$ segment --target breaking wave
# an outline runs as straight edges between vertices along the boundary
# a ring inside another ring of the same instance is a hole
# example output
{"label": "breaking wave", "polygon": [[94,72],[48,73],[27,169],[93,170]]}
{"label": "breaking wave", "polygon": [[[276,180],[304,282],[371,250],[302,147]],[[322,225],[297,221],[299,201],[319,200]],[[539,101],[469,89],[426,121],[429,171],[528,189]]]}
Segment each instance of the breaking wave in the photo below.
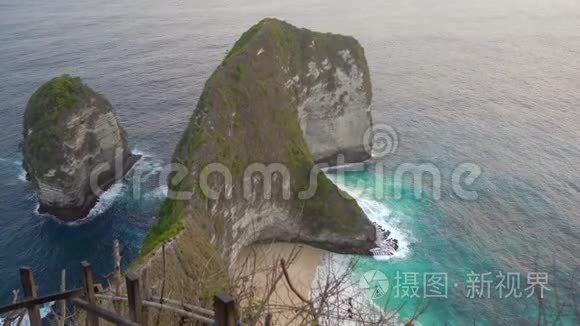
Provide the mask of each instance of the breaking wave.
{"label": "breaking wave", "polygon": [[374,258],[378,260],[387,260],[395,258],[400,259],[406,258],[410,253],[410,245],[413,237],[400,226],[400,222],[386,204],[380,202],[371,198],[369,198],[363,195],[364,192],[359,189],[340,184],[336,184],[340,189],[346,192],[355,199],[370,221],[390,232],[390,238],[396,239],[398,242],[398,249],[393,251],[391,255],[375,255]]}
{"label": "breaking wave", "polygon": [[[118,199],[124,196],[134,196],[133,200],[156,200],[164,198],[167,193],[167,186],[148,187],[144,184],[156,181],[155,177],[159,175],[163,168],[161,160],[155,159],[153,155],[137,150],[133,150],[134,154],[142,155],[142,157],[125,177],[114,184],[100,196],[98,201],[85,218],[70,222],[64,222],[57,218],[49,214],[41,214],[38,212],[39,208],[38,202],[36,202],[34,212],[38,215],[45,216],[51,218],[57,222],[72,226],[83,224],[108,211]],[[20,177],[26,179],[25,171]],[[147,192],[147,188],[152,189]]]}

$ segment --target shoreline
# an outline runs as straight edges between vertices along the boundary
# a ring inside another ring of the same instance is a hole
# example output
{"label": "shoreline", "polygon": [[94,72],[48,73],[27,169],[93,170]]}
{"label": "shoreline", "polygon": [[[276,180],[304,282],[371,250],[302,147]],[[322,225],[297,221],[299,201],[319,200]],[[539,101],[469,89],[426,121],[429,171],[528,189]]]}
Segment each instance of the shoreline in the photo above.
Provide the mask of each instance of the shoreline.
{"label": "shoreline", "polygon": [[[284,243],[272,243],[270,244],[255,244],[242,249],[233,265],[242,283],[255,291],[257,297],[264,295],[276,284],[268,301],[269,305],[280,307],[296,307],[303,304],[302,300],[291,290],[285,278],[281,277],[277,283],[273,281],[275,275],[281,272],[279,260],[284,258],[292,285],[300,294],[308,299],[312,296],[313,285],[323,258],[327,251],[302,244]],[[273,313],[273,324],[292,325],[301,324],[298,319],[292,320],[295,314],[291,309],[282,309]],[[246,279],[250,274],[255,274],[250,280]],[[241,302],[242,306],[252,302]]]}
{"label": "shoreline", "polygon": [[[358,283],[354,282],[351,277],[354,271],[350,258],[354,256],[337,254],[303,244],[283,243],[272,243],[270,244],[255,244],[241,250],[233,266],[239,282],[247,295],[249,289],[254,292],[240,302],[241,306],[247,308],[256,302],[251,299],[268,297],[268,291],[273,291],[267,301],[272,317],[273,324],[288,325],[300,325],[303,321],[301,317],[295,318],[299,313],[301,307],[305,307],[305,303],[289,286],[282,272],[279,261],[284,258],[287,262],[287,271],[293,287],[301,296],[312,301],[316,308],[325,300],[324,313],[330,316],[324,318],[324,324],[357,325],[366,320],[378,320],[378,316],[386,313],[371,301],[364,289],[360,288]],[[324,290],[330,283],[335,289],[323,294]],[[275,279],[279,274],[280,278],[276,284]]]}
{"label": "shoreline", "polygon": [[143,157],[143,155],[130,153],[125,162],[122,175],[118,178],[116,174],[112,173],[109,178],[101,184],[102,191],[98,194],[90,193],[86,202],[82,207],[69,207],[65,208],[61,207],[55,207],[44,205],[39,201],[38,214],[43,215],[47,214],[53,216],[60,221],[66,223],[73,223],[84,219],[88,217],[92,209],[96,206],[99,201],[101,196],[119,181],[123,179],[139,162]]}

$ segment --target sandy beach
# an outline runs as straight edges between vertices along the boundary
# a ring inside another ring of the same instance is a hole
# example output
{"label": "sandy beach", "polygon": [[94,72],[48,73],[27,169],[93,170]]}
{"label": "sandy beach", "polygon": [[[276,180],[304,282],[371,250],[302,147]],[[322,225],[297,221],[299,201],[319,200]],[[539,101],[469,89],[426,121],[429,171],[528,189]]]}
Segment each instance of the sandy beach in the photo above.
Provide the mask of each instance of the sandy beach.
{"label": "sandy beach", "polygon": [[[295,291],[307,300],[311,300],[318,310],[321,296],[325,296],[324,318],[318,321],[325,325],[338,325],[353,326],[381,320],[387,325],[397,325],[398,315],[396,311],[386,313],[379,306],[375,306],[369,299],[369,295],[366,290],[360,288],[357,282],[353,283],[350,277],[353,260],[348,256],[335,254],[306,245],[283,243],[263,245],[253,245],[243,250],[239,256],[236,267],[239,275],[238,282],[243,284],[243,288],[254,290],[252,298],[260,300],[268,297],[269,291],[268,309],[264,310],[263,315],[269,312],[273,313],[273,325],[304,325],[304,320],[299,316],[301,308],[306,307],[303,300],[290,288],[280,266],[280,259],[288,261],[287,268],[288,274]],[[241,294],[241,305],[247,307],[250,301]],[[327,284],[332,285],[328,292],[324,292]],[[253,278],[246,277],[254,274]]]}
{"label": "sandy beach", "polygon": [[[283,243],[266,244],[254,245],[243,249],[238,258],[236,267],[240,277],[240,281],[248,291],[252,290],[260,297],[268,297],[268,292],[272,292],[269,298],[269,307],[275,307],[270,311],[273,315],[274,325],[294,325],[299,324],[299,320],[293,320],[295,313],[290,311],[289,307],[300,307],[304,305],[303,301],[291,290],[285,277],[281,276],[282,270],[279,260],[284,259],[287,263],[287,270],[294,289],[304,297],[309,299],[311,294],[311,288],[317,274],[317,269],[321,262],[325,251],[307,245]],[[253,279],[249,276],[254,274]]]}

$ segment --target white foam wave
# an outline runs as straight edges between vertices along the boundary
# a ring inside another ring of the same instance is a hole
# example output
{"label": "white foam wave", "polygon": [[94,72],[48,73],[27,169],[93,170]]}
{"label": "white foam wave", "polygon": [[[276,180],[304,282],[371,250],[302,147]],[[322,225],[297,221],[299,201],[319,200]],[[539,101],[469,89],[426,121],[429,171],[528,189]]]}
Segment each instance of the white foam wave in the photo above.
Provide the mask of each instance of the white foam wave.
{"label": "white foam wave", "polygon": [[395,258],[402,259],[409,256],[410,252],[411,235],[405,231],[400,226],[400,222],[393,216],[392,211],[385,204],[373,199],[364,196],[364,191],[359,188],[350,187],[340,184],[336,184],[339,188],[347,193],[357,200],[357,202],[370,221],[389,231],[391,238],[397,239],[399,248],[393,252],[393,255],[375,255],[374,258],[378,260],[387,260]]}
{"label": "white foam wave", "polygon": [[116,200],[127,188],[125,184],[121,182],[118,182],[113,185],[105,192],[99,197],[99,200],[91,210],[87,216],[81,219],[69,222],[65,222],[54,216],[50,214],[42,213],[39,212],[40,204],[37,202],[35,206],[34,213],[40,216],[46,217],[50,218],[56,222],[61,224],[65,224],[71,226],[77,226],[86,223],[90,221],[97,216],[107,211],[113,204]]}
{"label": "white foam wave", "polygon": [[161,173],[164,167],[162,161],[153,159],[154,155],[145,151],[136,148],[132,150],[133,154],[137,155],[141,155],[141,159],[138,162],[133,168],[134,171],[133,176],[133,182],[137,182],[142,183],[149,181],[149,179]]}
{"label": "white foam wave", "polygon": [[153,154],[143,151],[137,148],[135,148],[131,150],[131,153],[136,155],[140,155],[144,158],[149,158],[154,156]]}
{"label": "white foam wave", "polygon": [[167,197],[168,191],[168,186],[161,186],[151,191],[146,194],[146,197],[151,199],[155,198],[156,199],[163,199]]}
{"label": "white foam wave", "polygon": [[105,212],[111,207],[116,200],[128,187],[122,182],[118,182],[113,185],[105,192],[99,197],[99,200],[96,205],[92,208],[87,217],[89,219]]}
{"label": "white foam wave", "polygon": [[[317,268],[316,274],[311,284],[311,290],[310,297],[314,302],[320,297],[328,282],[336,283],[338,295],[332,295],[326,298],[327,304],[335,314],[331,313],[326,315],[323,319],[322,324],[352,326],[360,325],[362,322],[356,314],[350,320],[348,314],[349,310],[357,312],[365,311],[364,316],[370,320],[377,320],[381,315],[385,316],[385,311],[383,307],[375,303],[368,294],[368,289],[364,289],[360,287],[359,280],[353,277],[345,280],[342,276],[349,271],[351,260],[351,256],[331,253],[327,253],[323,255],[320,263]],[[404,326],[400,321],[399,314],[393,310],[388,313],[389,319],[389,325],[393,325]]]}
{"label": "white foam wave", "polygon": [[18,160],[4,158],[0,158],[0,163],[4,163],[10,165],[12,165],[17,168],[19,172],[17,176],[18,180],[25,182],[27,182],[26,177],[26,172],[22,166],[22,162]]}
{"label": "white foam wave", "polygon": [[[85,218],[70,222],[64,222],[57,218],[49,214],[42,214],[38,213],[40,205],[37,203],[34,211],[36,214],[49,217],[60,223],[66,224],[72,226],[84,224],[109,210],[116,200],[126,192],[131,190],[134,182],[142,182],[148,178],[158,173],[162,170],[162,164],[160,161],[152,160],[153,155],[142,152],[136,151],[132,152],[143,156],[143,158],[137,162],[133,168],[136,171],[146,171],[143,178],[138,178],[141,180],[132,180],[132,176],[119,180],[100,196],[98,201]],[[167,186],[161,186],[143,195],[145,199],[161,199],[166,197],[168,190]],[[25,173],[21,176],[26,180],[26,174]]]}
{"label": "white foam wave", "polygon": [[392,216],[392,211],[385,205],[374,200],[363,198],[357,200],[359,205],[363,210],[369,219],[369,220],[385,229],[389,231],[391,238],[397,239],[398,243],[398,250],[394,251],[392,255],[377,255],[373,257],[378,260],[386,260],[396,258],[401,259],[407,257],[410,253],[410,240],[411,238],[409,234],[401,229],[399,225],[399,221]]}
{"label": "white foam wave", "polygon": [[[39,310],[41,319],[43,319],[49,315],[52,311],[52,307],[54,303],[53,301],[48,303],[47,303],[40,306]],[[25,313],[22,319],[19,324],[20,325],[25,326],[30,325],[30,320],[28,314],[29,313]],[[0,318],[0,324],[3,325],[5,320],[4,318]]]}
{"label": "white foam wave", "polygon": [[23,182],[27,182],[26,175],[26,171],[23,169],[22,168],[18,176],[18,180],[22,181]]}
{"label": "white foam wave", "polygon": [[12,158],[0,158],[0,163],[4,163],[13,165],[17,166],[21,166],[21,162],[20,160],[16,160]]}

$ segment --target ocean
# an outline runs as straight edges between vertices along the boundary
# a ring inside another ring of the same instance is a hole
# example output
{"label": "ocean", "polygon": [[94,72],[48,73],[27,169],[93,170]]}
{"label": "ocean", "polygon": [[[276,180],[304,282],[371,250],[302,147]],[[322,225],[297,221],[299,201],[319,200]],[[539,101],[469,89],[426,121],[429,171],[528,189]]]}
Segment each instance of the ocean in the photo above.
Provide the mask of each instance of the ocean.
{"label": "ocean", "polygon": [[[499,298],[493,290],[490,298],[469,298],[468,275],[491,273],[494,289],[498,272],[522,274],[522,292],[530,272],[549,273],[547,298],[568,304],[560,323],[575,325],[570,307],[579,284],[570,277],[580,265],[580,54],[580,3],[573,0],[403,1],[268,1],[54,0],[0,0],[0,269],[0,304],[11,301],[11,290],[19,287],[18,266],[31,266],[44,294],[58,289],[61,269],[66,268],[69,285],[79,284],[79,261],[90,260],[100,283],[112,269],[112,239],[121,240],[124,267],[135,257],[165,191],[157,183],[162,165],[170,161],[172,151],[188,121],[205,82],[241,33],[264,17],[276,17],[313,30],[354,35],[365,48],[373,85],[373,119],[390,127],[397,143],[380,161],[385,175],[375,173],[376,164],[363,171],[347,173],[344,188],[373,190],[379,184],[402,191],[402,197],[364,194],[357,200],[371,218],[384,224],[399,241],[400,249],[393,258],[363,260],[353,275],[354,282],[368,271],[381,271],[390,281],[389,295],[375,298],[375,304],[401,304],[401,318],[411,318],[425,297],[394,297],[396,273],[422,277],[429,273],[447,273],[447,297],[429,300],[429,308],[417,320],[423,325],[490,325],[535,324],[537,309],[534,298]],[[22,172],[20,149],[23,109],[35,89],[52,77],[65,73],[76,75],[109,99],[128,134],[131,147],[146,156],[134,172],[148,176],[138,183],[130,176],[107,193],[87,221],[65,226],[50,217],[36,214],[37,202]],[[418,199],[404,181],[400,185],[392,173],[403,164],[431,164],[442,174],[441,199],[436,199],[432,188]],[[477,200],[463,200],[452,192],[451,175],[462,162],[481,168],[481,174],[468,188],[477,193]]]}

